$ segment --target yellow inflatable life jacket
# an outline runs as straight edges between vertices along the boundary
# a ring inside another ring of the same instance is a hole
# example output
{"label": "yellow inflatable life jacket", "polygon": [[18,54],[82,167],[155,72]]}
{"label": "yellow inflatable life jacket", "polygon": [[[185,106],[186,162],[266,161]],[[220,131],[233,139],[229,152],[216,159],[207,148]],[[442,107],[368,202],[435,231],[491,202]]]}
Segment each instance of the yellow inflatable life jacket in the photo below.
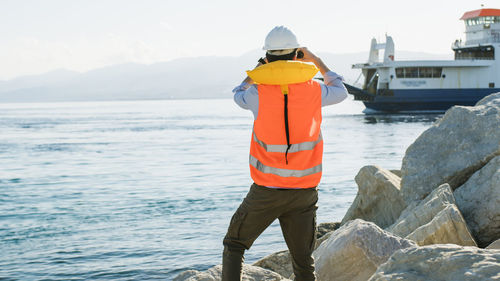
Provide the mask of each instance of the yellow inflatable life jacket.
{"label": "yellow inflatable life jacket", "polygon": [[288,93],[286,85],[291,84],[302,83],[311,80],[316,75],[319,70],[316,66],[299,61],[291,61],[288,60],[284,61],[277,61],[262,65],[250,71],[247,71],[247,75],[255,82],[258,84],[277,85],[281,85],[283,95]]}

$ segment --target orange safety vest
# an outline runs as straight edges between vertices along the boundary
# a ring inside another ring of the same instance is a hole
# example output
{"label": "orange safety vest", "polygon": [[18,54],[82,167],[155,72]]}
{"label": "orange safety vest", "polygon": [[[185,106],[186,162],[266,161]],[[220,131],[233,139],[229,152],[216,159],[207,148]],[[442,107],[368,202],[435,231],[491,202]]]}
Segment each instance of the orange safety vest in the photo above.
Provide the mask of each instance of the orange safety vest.
{"label": "orange safety vest", "polygon": [[[258,84],[259,106],[257,118],[254,122],[250,151],[250,169],[252,178],[256,184],[267,186],[286,188],[310,188],[319,185],[322,173],[323,142],[320,127],[322,121],[321,108],[321,88],[319,83],[311,80],[314,75],[306,75],[307,81],[296,83],[286,83],[291,81],[279,77],[273,81],[266,81],[274,84]],[[311,66],[305,63],[280,61],[280,65],[293,73],[299,71],[303,65]],[[266,79],[272,78],[273,73],[280,73],[276,76],[284,76],[279,72],[271,71],[267,73]],[[253,79],[258,77],[252,77],[252,71],[248,75]],[[305,80],[302,78],[294,81]],[[268,65],[276,64],[276,61]]]}

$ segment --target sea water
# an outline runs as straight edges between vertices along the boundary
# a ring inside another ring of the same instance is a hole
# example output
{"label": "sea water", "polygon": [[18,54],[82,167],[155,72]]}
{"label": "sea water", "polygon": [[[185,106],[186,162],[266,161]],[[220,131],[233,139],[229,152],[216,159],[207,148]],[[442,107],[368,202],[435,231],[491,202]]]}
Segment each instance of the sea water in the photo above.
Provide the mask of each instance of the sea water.
{"label": "sea water", "polygon": [[[251,113],[237,107],[231,99],[223,100],[187,100],[18,104],[0,104],[0,280],[171,280],[180,272],[187,269],[204,270],[221,262],[222,240],[231,217],[251,185],[248,167],[248,154],[253,117]],[[421,132],[429,128],[439,115],[364,115],[362,103],[350,101],[323,109],[323,133],[325,144],[323,176],[319,191],[318,223],[340,221],[356,195],[357,189],[354,177],[362,166],[373,164],[389,169],[399,169],[405,150]],[[251,263],[275,251],[287,249],[276,221],[259,238],[246,254],[246,262]]]}

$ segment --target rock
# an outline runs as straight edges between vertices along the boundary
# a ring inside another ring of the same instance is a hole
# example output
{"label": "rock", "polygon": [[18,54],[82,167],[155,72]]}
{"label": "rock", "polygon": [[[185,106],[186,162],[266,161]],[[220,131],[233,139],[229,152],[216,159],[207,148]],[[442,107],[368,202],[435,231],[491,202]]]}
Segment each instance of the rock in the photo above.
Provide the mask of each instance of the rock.
{"label": "rock", "polygon": [[[181,273],[172,280],[174,281],[220,281],[222,274],[222,265],[217,265],[203,272],[192,270],[185,271]],[[244,264],[242,272],[242,280],[251,281],[266,281],[285,280],[289,280],[274,272],[260,267]]]}
{"label": "rock", "polygon": [[331,223],[320,223],[317,227],[317,229],[316,238],[319,239],[323,236],[329,232],[333,231],[339,228],[340,227],[340,223],[338,222],[333,222]]}
{"label": "rock", "polygon": [[443,184],[433,191],[422,201],[416,206],[410,206],[402,212],[402,214],[398,220],[386,230],[404,238],[414,241],[421,246],[431,244],[451,243],[466,246],[477,246],[468,229],[467,225],[462,215],[456,206],[452,191],[448,184]]}
{"label": "rock", "polygon": [[317,249],[321,243],[322,243],[328,239],[333,233],[334,232],[329,232],[327,233],[320,238],[316,240],[316,243],[314,249]]}
{"label": "rock", "polygon": [[401,178],[402,175],[401,170],[388,170],[397,176]]}
{"label": "rock", "polygon": [[457,205],[464,217],[472,233],[476,239],[480,247],[485,247],[494,241],[500,238],[500,156],[497,156],[480,170],[473,174],[465,184],[456,189],[454,193]]}
{"label": "rock", "polygon": [[394,236],[391,234],[382,230],[372,222],[367,222],[357,218],[356,220],[350,221],[340,228],[332,233],[328,239],[322,243],[314,252],[316,271],[318,281],[335,280],[347,280],[351,281],[362,280],[366,280],[374,273],[378,266],[386,261],[396,250],[411,247],[417,247],[414,242]]}
{"label": "rock", "polygon": [[[196,270],[187,270],[182,272],[173,279],[173,281],[195,280],[204,280],[201,278],[201,272],[200,272]],[[204,279],[209,280],[215,280],[213,279],[208,279],[211,277],[207,275],[207,278]],[[198,276],[198,278],[195,277]]]}
{"label": "rock", "polygon": [[479,106],[484,105],[491,102],[496,103],[500,105],[500,92],[492,94],[491,94],[485,97],[476,103],[476,106]]}
{"label": "rock", "polygon": [[500,239],[499,239],[495,241],[485,248],[488,249],[499,249],[500,251]]}
{"label": "rock", "polygon": [[413,248],[408,248],[400,250],[394,253],[387,262],[381,265],[368,281],[383,281],[394,280],[417,281],[425,280],[430,281],[477,281],[496,280],[500,279],[500,251],[494,251],[481,249],[474,247],[463,247],[450,244],[445,245],[436,245]]}
{"label": "rock", "polygon": [[399,216],[401,212],[406,206],[404,201],[400,194],[400,178],[389,171],[376,166],[364,166],[358,173],[355,180],[358,185],[358,192],[354,201],[341,222],[342,225],[351,220],[358,218],[373,222],[383,228],[392,224]]}
{"label": "rock", "polygon": [[450,243],[465,246],[477,246],[477,245],[468,229],[465,221],[455,204],[449,204],[442,210],[428,223],[421,226],[404,238],[414,241],[421,246],[433,244],[445,244]]}
{"label": "rock", "polygon": [[428,223],[442,210],[449,204],[454,204],[455,202],[450,186],[447,184],[443,184],[434,190],[421,202],[416,201],[405,209],[401,214],[397,221],[393,225],[389,226],[386,230],[401,237],[405,237],[421,226]]}
{"label": "rock", "polygon": [[258,266],[270,270],[279,274],[284,277],[289,278],[293,273],[293,269],[290,254],[288,250],[283,250],[285,251],[280,251],[269,255],[254,263],[253,266]]}
{"label": "rock", "polygon": [[403,159],[402,170],[401,192],[407,204],[415,200],[420,200],[430,193],[432,189],[444,183],[449,183],[453,190],[465,183],[469,177],[496,156],[500,154],[500,96],[496,94],[481,100],[476,107],[455,106],[448,110],[442,118],[419,136],[413,144],[409,146]]}

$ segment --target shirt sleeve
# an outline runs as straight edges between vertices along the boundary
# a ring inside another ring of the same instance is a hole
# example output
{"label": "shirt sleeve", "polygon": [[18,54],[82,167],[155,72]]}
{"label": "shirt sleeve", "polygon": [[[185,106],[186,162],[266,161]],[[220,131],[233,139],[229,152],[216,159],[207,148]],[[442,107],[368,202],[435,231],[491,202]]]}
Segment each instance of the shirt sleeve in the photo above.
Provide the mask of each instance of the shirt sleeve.
{"label": "shirt sleeve", "polygon": [[343,83],[343,77],[332,71],[327,71],[324,76],[324,84],[321,84],[322,106],[325,106],[339,103],[343,101],[343,100],[347,98],[347,90]]}
{"label": "shirt sleeve", "polygon": [[255,118],[257,117],[259,104],[258,93],[256,85],[251,85],[247,83],[242,83],[242,84],[234,88],[232,92],[234,93],[234,100],[237,105],[244,109],[251,110]]}

